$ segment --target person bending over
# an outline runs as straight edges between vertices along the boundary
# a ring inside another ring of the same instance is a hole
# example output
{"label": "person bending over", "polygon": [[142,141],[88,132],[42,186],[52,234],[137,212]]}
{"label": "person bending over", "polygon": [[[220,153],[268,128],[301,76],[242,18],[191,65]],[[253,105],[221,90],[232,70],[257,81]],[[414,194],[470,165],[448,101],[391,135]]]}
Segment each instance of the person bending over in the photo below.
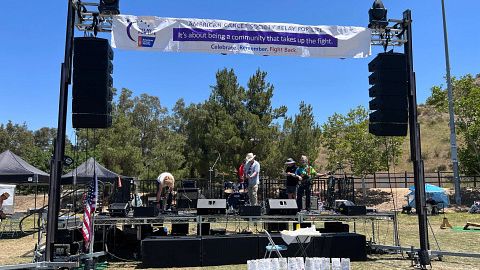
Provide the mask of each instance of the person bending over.
{"label": "person bending over", "polygon": [[161,210],[171,209],[173,198],[173,193],[172,195],[175,180],[172,174],[167,172],[163,172],[158,176],[157,180],[158,184],[156,200],[157,202],[157,208]]}
{"label": "person bending over", "polygon": [[4,201],[8,199],[10,196],[11,195],[7,192],[4,192],[4,193],[0,195],[0,220],[1,220],[6,218],[6,214],[3,211],[3,205]]}

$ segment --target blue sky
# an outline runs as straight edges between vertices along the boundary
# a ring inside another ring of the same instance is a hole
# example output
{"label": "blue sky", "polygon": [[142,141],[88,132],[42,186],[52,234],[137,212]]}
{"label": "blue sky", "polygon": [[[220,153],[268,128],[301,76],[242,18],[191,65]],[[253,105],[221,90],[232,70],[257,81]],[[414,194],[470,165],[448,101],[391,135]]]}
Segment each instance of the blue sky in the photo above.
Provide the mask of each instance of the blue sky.
{"label": "blue sky", "polygon": [[[144,93],[158,96],[163,106],[170,109],[181,96],[189,103],[206,100],[215,81],[215,72],[225,67],[234,69],[241,85],[246,85],[248,79],[258,68],[268,72],[268,79],[275,87],[273,102],[275,106],[287,105],[290,116],[298,112],[298,104],[303,100],[313,105],[316,120],[321,124],[335,112],[346,113],[349,109],[359,105],[368,106],[368,75],[367,64],[373,58],[361,59],[331,59],[288,57],[264,57],[248,55],[224,55],[189,53],[155,53],[115,50],[114,69],[114,86],[118,88],[126,87],[134,91],[135,96]],[[44,126],[56,127],[57,122],[60,64],[63,60],[65,36],[66,1],[42,1],[32,5],[29,1],[4,1],[2,5],[3,15],[0,31],[3,35],[0,44],[0,123],[5,123],[9,120],[18,123],[26,122],[30,129],[37,129]],[[368,24],[368,11],[373,1],[361,0],[329,1],[319,0],[297,1],[287,0],[279,1],[261,0],[228,1],[222,0],[195,1],[121,0],[121,10],[122,14],[141,15],[151,15],[164,17],[223,19],[235,21],[256,22],[280,22],[310,25],[341,25],[364,26]],[[401,18],[403,10],[411,8],[413,19],[414,66],[417,78],[418,102],[423,103],[430,93],[430,86],[444,84],[445,65],[440,0],[384,0],[390,18]],[[468,73],[479,73],[480,54],[477,16],[480,9],[480,0],[455,1],[446,0],[452,75],[459,76]],[[70,116],[67,135],[72,136]],[[381,52],[382,48],[374,47],[373,54]],[[78,31],[75,36],[83,36]]]}

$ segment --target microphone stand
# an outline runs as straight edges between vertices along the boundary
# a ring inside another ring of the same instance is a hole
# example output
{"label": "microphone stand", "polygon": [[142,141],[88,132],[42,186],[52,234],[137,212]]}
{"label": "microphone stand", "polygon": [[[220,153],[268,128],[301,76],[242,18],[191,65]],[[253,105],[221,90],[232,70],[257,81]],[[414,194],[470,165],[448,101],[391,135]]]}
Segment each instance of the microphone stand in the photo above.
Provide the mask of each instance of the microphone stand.
{"label": "microphone stand", "polygon": [[209,194],[211,200],[213,196],[212,193],[212,174],[214,170],[214,168],[220,158],[220,153],[218,153],[218,156],[216,160],[213,165],[209,168]]}

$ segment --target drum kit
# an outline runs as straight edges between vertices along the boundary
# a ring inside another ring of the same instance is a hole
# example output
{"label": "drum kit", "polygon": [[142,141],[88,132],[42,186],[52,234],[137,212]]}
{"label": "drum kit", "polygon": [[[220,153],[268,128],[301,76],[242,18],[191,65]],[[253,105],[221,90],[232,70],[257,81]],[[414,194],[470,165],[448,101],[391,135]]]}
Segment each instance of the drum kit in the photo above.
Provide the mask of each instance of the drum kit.
{"label": "drum kit", "polygon": [[225,182],[224,185],[224,190],[225,196],[227,200],[227,204],[228,208],[238,210],[240,206],[247,205],[249,202],[247,184],[245,183],[240,183],[236,184],[232,182]]}

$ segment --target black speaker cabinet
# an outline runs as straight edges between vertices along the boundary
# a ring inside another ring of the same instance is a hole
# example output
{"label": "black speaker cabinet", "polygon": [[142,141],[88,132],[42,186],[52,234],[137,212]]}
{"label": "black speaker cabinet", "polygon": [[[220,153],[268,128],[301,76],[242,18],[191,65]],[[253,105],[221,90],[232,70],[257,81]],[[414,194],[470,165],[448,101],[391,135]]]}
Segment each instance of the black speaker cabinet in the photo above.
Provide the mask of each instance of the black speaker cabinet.
{"label": "black speaker cabinet", "polygon": [[158,215],[158,211],[155,207],[151,206],[152,207],[133,207],[133,216],[136,217],[154,217]]}
{"label": "black speaker cabinet", "polygon": [[349,225],[341,222],[325,222],[324,224],[324,228],[320,228],[319,231],[322,233],[344,233],[342,232],[348,233],[349,231]]}
{"label": "black speaker cabinet", "polygon": [[225,214],[226,212],[226,200],[224,199],[199,199],[197,203],[197,214],[200,215],[206,215]]}
{"label": "black speaker cabinet", "polygon": [[128,213],[128,203],[113,203],[111,204],[110,204],[108,209],[111,217],[126,217]]}
{"label": "black speaker cabinet", "polygon": [[171,227],[171,234],[175,236],[183,236],[188,235],[189,231],[189,223],[173,223]]}
{"label": "black speaker cabinet", "polygon": [[[197,201],[199,197],[199,189],[194,187],[190,188],[181,188],[177,189],[177,209],[190,209],[190,208],[194,209],[197,205]],[[184,182],[181,183],[184,184]],[[195,182],[192,183],[195,184]],[[190,186],[190,184],[187,185]]]}
{"label": "black speaker cabinet", "polygon": [[296,215],[296,214],[298,210],[296,200],[292,199],[268,199],[267,212],[267,214],[272,215]]}
{"label": "black speaker cabinet", "polygon": [[210,235],[210,223],[201,223],[201,226],[197,226],[197,235]]}
{"label": "black speaker cabinet", "polygon": [[238,264],[245,264],[247,260],[258,259],[258,247],[258,237],[255,235],[232,235],[230,236],[208,236],[202,237],[202,265],[205,266],[227,265]]}
{"label": "black speaker cabinet", "polygon": [[201,266],[201,254],[202,247],[201,238],[193,237],[150,237],[141,241],[142,260],[143,264],[142,267],[160,268],[175,267],[197,267]]}
{"label": "black speaker cabinet", "polygon": [[279,223],[277,222],[270,223],[266,222],[265,224],[264,222],[264,229],[271,233],[272,232],[279,232],[284,230],[288,230],[288,222]]}
{"label": "black speaker cabinet", "polygon": [[347,206],[342,204],[339,208],[339,212],[344,215],[351,216],[355,216],[366,215],[367,211],[366,206],[355,205],[351,206]]}
{"label": "black speaker cabinet", "polygon": [[364,261],[367,259],[366,246],[366,239],[364,235],[353,233],[326,233],[319,237],[313,237],[314,254],[316,257],[339,258],[349,258],[353,261]]}

